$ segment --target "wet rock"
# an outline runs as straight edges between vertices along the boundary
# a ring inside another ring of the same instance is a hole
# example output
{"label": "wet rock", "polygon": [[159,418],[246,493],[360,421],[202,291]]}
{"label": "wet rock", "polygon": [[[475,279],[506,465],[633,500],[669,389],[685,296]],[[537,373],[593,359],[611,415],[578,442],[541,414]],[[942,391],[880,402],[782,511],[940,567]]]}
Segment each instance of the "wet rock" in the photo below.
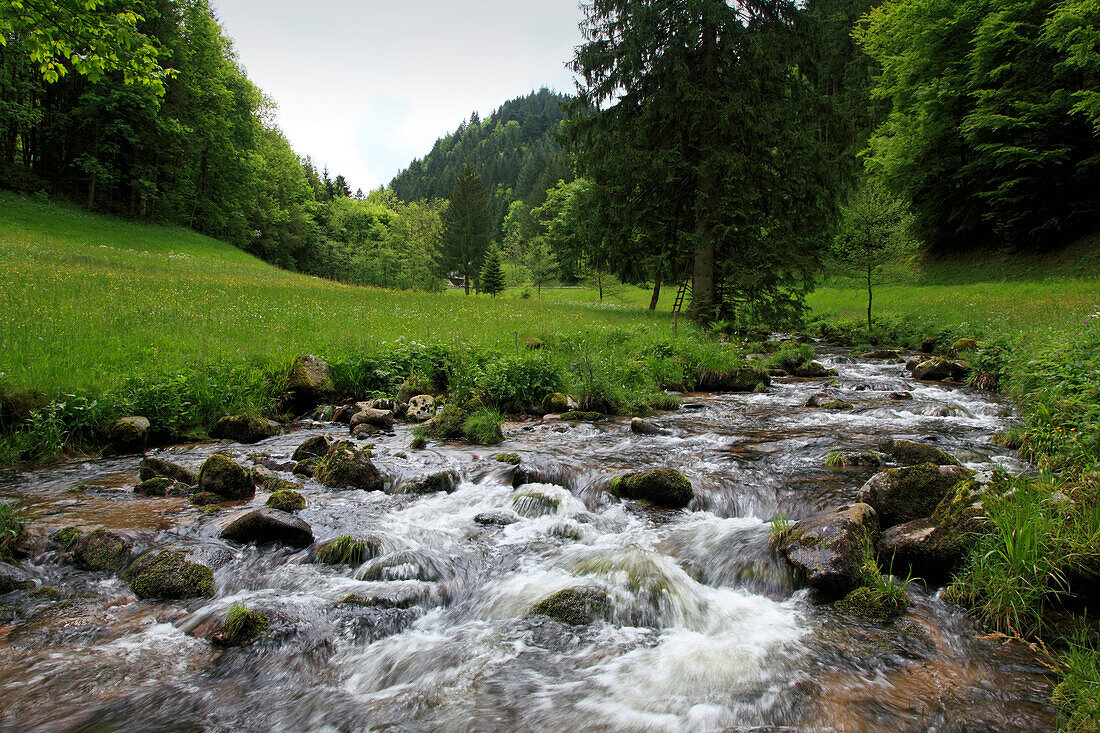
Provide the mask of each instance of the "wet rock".
{"label": "wet rock", "polygon": [[827,392],[822,391],[815,394],[808,398],[804,404],[805,407],[814,408],[819,408],[825,405],[836,401],[835,397]]}
{"label": "wet rock", "polygon": [[99,529],[90,533],[80,536],[72,546],[72,553],[75,564],[85,570],[116,573],[122,570],[129,562],[133,546],[128,539],[104,529]]}
{"label": "wet rock", "polygon": [[324,457],[333,443],[332,437],[326,435],[318,435],[308,439],[298,446],[292,456],[292,461],[299,462],[308,459],[313,459],[318,460]]}
{"label": "wet rock", "polygon": [[378,435],[383,431],[374,425],[368,424],[360,424],[351,429],[351,434],[354,439],[367,439]]}
{"label": "wet rock", "polygon": [[836,451],[828,455],[826,461],[828,465],[835,467],[847,468],[862,467],[880,467],[884,461],[883,455],[869,451],[850,451],[846,452]]}
{"label": "wet rock", "polygon": [[194,492],[193,487],[166,477],[161,476],[144,481],[134,487],[134,494],[150,497],[175,497],[188,496]]}
{"label": "wet rock", "polygon": [[285,512],[293,512],[306,508],[306,502],[303,496],[299,492],[292,490],[277,490],[271,494],[265,505],[270,508]]}
{"label": "wet rock", "polygon": [[782,541],[780,547],[782,553],[795,568],[803,574],[810,586],[829,594],[842,595],[864,582],[864,547],[866,542],[874,543],[878,536],[879,524],[875,510],[867,504],[858,503],[821,512],[799,521]]}
{"label": "wet rock", "polygon": [[673,508],[682,508],[687,506],[695,496],[689,480],[680,473],[672,469],[656,469],[646,473],[627,473],[613,480],[609,487],[610,492],[617,497],[645,501],[658,506]]}
{"label": "wet rock", "polygon": [[660,435],[663,431],[656,425],[639,417],[634,417],[631,421],[630,428],[633,433],[641,435]]}
{"label": "wet rock", "polygon": [[383,477],[375,466],[368,458],[369,454],[359,450],[351,443],[345,441],[333,444],[326,456],[317,465],[313,477],[327,488],[342,489],[358,489],[366,491],[381,491],[385,484]]}
{"label": "wet rock", "polygon": [[884,622],[903,615],[909,607],[908,597],[902,592],[889,592],[883,589],[866,587],[857,588],[836,604],[837,608],[846,612]]}
{"label": "wet rock", "polygon": [[49,541],[55,545],[63,551],[69,551],[72,547],[83,534],[79,529],[70,526],[57,531],[50,535]]}
{"label": "wet rock", "polygon": [[239,604],[234,604],[228,611],[225,621],[217,632],[212,635],[211,643],[218,647],[227,648],[242,647],[251,644],[265,634],[270,629],[270,620],[265,614],[250,610]]}
{"label": "wet rock", "polygon": [[913,395],[908,392],[893,392],[888,395],[889,399],[896,401],[913,401]]}
{"label": "wet rock", "polygon": [[293,364],[288,375],[287,384],[288,395],[293,406],[299,410],[307,410],[331,398],[334,392],[334,386],[331,368],[324,360],[312,355],[298,356]]}
{"label": "wet rock", "polygon": [[226,500],[240,500],[253,498],[255,494],[255,486],[252,477],[249,472],[227,456],[219,454],[214,454],[205,461],[200,469],[198,485],[199,490],[216,494]]}
{"label": "wet rock", "polygon": [[982,503],[989,490],[1004,490],[1003,477],[995,481],[996,488],[981,484],[976,477],[958,482],[936,507],[931,516],[918,519],[889,528],[882,534],[877,546],[880,563],[885,567],[892,567],[895,573],[910,571],[927,580],[938,583],[947,580],[991,527]]}
{"label": "wet rock", "polygon": [[366,425],[373,426],[379,430],[386,431],[392,430],[394,423],[394,414],[392,410],[384,410],[369,408],[358,411],[350,420],[349,425],[353,430],[360,425]]}
{"label": "wet rock", "polygon": [[338,408],[333,405],[320,405],[308,415],[308,418],[316,422],[332,422]]}
{"label": "wet rock", "polygon": [[417,494],[422,495],[443,492],[452,493],[458,485],[458,475],[453,471],[443,471],[416,478],[400,487],[395,493],[402,494]]}
{"label": "wet rock", "polygon": [[565,624],[576,626],[590,625],[600,620],[604,620],[610,617],[612,609],[611,599],[607,592],[599,588],[588,586],[581,586],[564,589],[532,606],[526,615],[543,615]]}
{"label": "wet rock", "polygon": [[107,434],[109,444],[119,454],[144,452],[150,431],[150,422],[147,418],[139,416],[118,418],[109,428]]}
{"label": "wet rock", "polygon": [[193,505],[202,506],[216,505],[224,500],[224,498],[211,492],[198,492],[191,496],[190,501]]}
{"label": "wet rock", "polygon": [[389,398],[377,398],[369,401],[365,404],[366,408],[371,409],[387,411],[390,411],[396,414],[400,403],[396,400]]}
{"label": "wet rock", "polygon": [[599,422],[605,420],[607,416],[602,413],[593,411],[569,411],[560,415],[561,420],[569,422]]}
{"label": "wet rock", "polygon": [[316,470],[317,461],[313,459],[306,459],[296,463],[292,471],[293,475],[306,478],[313,478]]}
{"label": "wet rock", "polygon": [[820,378],[828,376],[836,376],[835,370],[827,369],[824,365],[819,362],[813,361],[814,362],[804,363],[799,365],[793,369],[789,370],[789,375],[800,378]]}
{"label": "wet rock", "polygon": [[273,493],[280,492],[296,492],[301,488],[300,484],[279,477],[264,470],[258,467],[253,469],[252,476],[255,484],[261,487],[266,491]]}
{"label": "wet rock", "polygon": [[522,461],[521,457],[515,453],[498,453],[493,456],[494,461],[511,465],[519,465]]}
{"label": "wet rock", "polygon": [[409,400],[406,410],[406,418],[409,422],[418,423],[422,423],[429,420],[434,416],[436,407],[435,398],[430,395],[418,395]]}
{"label": "wet rock", "polygon": [[1,595],[17,590],[28,590],[34,587],[34,584],[24,572],[15,566],[4,563],[0,563],[0,595]]}
{"label": "wet rock", "polygon": [[158,477],[165,477],[193,487],[197,485],[198,478],[194,472],[170,461],[156,457],[146,456],[139,465],[139,477],[142,482]]}
{"label": "wet rock", "polygon": [[306,522],[289,513],[266,507],[255,509],[233,520],[219,535],[222,539],[242,543],[263,543],[274,542],[294,548],[305,548],[313,542],[312,530]]}
{"label": "wet rock", "polygon": [[879,444],[878,449],[891,457],[902,466],[910,466],[928,463],[939,465],[959,465],[959,461],[953,456],[940,449],[933,446],[906,439],[891,439]]}
{"label": "wet rock", "polygon": [[361,576],[363,580],[374,581],[417,580],[429,582],[438,582],[446,576],[446,567],[436,559],[428,555],[410,550],[400,550],[374,560],[364,569]]}
{"label": "wet rock", "polygon": [[955,484],[973,476],[973,472],[959,466],[941,466],[931,463],[885,470],[867,481],[857,494],[857,499],[872,506],[877,512],[882,527],[887,528],[930,515]]}
{"label": "wet rock", "polygon": [[211,432],[211,436],[215,438],[229,440],[245,444],[253,444],[282,433],[282,427],[277,423],[255,415],[247,415],[226,416],[218,420]]}
{"label": "wet rock", "polygon": [[950,379],[958,381],[965,379],[970,370],[967,365],[957,362],[937,358],[920,363],[913,371],[914,378],[921,381],[944,381]]}
{"label": "wet rock", "polygon": [[854,409],[854,405],[852,403],[842,400],[834,400],[821,405],[821,408],[828,411],[849,411]]}
{"label": "wet rock", "polygon": [[907,361],[905,365],[905,369],[910,372],[912,372],[922,363],[927,360],[925,358],[918,356],[914,356]]}
{"label": "wet rock", "polygon": [[530,519],[557,513],[562,504],[560,495],[541,487],[532,486],[512,496],[512,508],[519,516]]}
{"label": "wet rock", "polygon": [[570,410],[569,399],[565,394],[557,392],[546,395],[541,404],[541,411],[543,415],[550,414],[560,414]]}
{"label": "wet rock", "polygon": [[378,592],[369,595],[363,594],[350,594],[342,599],[340,603],[365,608],[390,609],[407,609],[422,603],[430,594],[429,590],[421,585],[414,587],[400,588]]}
{"label": "wet rock", "polygon": [[124,577],[137,597],[143,599],[185,599],[214,596],[213,572],[208,566],[188,561],[186,552],[181,550],[162,550],[147,552],[138,557],[126,571]]}
{"label": "wet rock", "polygon": [[900,361],[901,359],[897,350],[877,349],[861,354],[859,358],[871,360],[879,360]]}
{"label": "wet rock", "polygon": [[321,544],[314,552],[311,558],[313,562],[328,565],[347,565],[358,566],[367,560],[378,556],[381,546],[380,542],[374,538],[363,539],[349,535],[343,535],[337,538]]}
{"label": "wet rock", "polygon": [[508,526],[516,523],[520,520],[513,514],[501,511],[478,513],[473,520],[477,524],[485,526]]}

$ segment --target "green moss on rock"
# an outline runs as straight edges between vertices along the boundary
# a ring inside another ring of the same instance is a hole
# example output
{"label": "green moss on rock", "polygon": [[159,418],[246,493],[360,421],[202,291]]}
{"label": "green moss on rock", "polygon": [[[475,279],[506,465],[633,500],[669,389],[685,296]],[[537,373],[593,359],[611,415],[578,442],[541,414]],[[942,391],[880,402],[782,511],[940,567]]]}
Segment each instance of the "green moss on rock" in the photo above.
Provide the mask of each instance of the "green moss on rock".
{"label": "green moss on rock", "polygon": [[153,497],[176,497],[187,496],[192,493],[193,488],[170,478],[160,476],[143,481],[134,488],[134,493],[142,496]]}
{"label": "green moss on rock", "polygon": [[687,506],[695,496],[690,481],[676,470],[663,468],[644,473],[627,473],[613,480],[609,488],[612,494],[619,497],[645,501],[655,505],[672,508],[682,508]]}
{"label": "green moss on rock", "polygon": [[333,442],[329,436],[325,435],[319,435],[308,439],[298,446],[292,456],[293,461],[300,462],[309,459],[319,460],[327,454]]}
{"label": "green moss on rock", "polygon": [[306,502],[303,496],[299,492],[292,490],[277,490],[267,499],[266,506],[282,511],[291,512],[300,510],[306,508]]}
{"label": "green moss on rock", "polygon": [[81,538],[82,533],[79,529],[70,526],[59,530],[50,536],[51,540],[64,550],[68,551]]}
{"label": "green moss on rock", "polygon": [[161,458],[147,456],[141,462],[139,468],[139,478],[142,482],[158,477],[165,477],[193,487],[197,484],[198,478],[195,473],[179,465]]}
{"label": "green moss on rock", "polygon": [[494,461],[511,465],[518,465],[523,461],[517,453],[498,453],[493,456]]}
{"label": "green moss on rock", "polygon": [[860,616],[881,621],[887,621],[902,615],[907,611],[909,604],[908,598],[904,592],[879,588],[863,586],[854,590],[836,604],[839,609]]}
{"label": "green moss on rock", "polygon": [[558,592],[531,607],[526,616],[543,615],[565,624],[577,626],[590,625],[602,619],[608,619],[612,611],[611,599],[605,591],[592,587],[571,587]]}
{"label": "green moss on rock", "polygon": [[255,496],[255,485],[249,472],[225,455],[216,454],[209,457],[203,464],[200,471],[198,487],[200,491],[214,493],[226,500],[238,500],[249,499]]}
{"label": "green moss on rock", "polygon": [[605,420],[607,416],[602,413],[591,411],[569,411],[561,414],[562,421],[575,422],[599,422]]}
{"label": "green moss on rock", "polygon": [[560,414],[569,411],[569,402],[568,398],[564,393],[556,392],[545,396],[541,404],[541,410],[543,414]]}
{"label": "green moss on rock", "polygon": [[163,550],[144,553],[128,568],[124,576],[136,596],[143,599],[185,599],[214,596],[213,572],[208,566],[188,561],[186,552],[179,550]]}
{"label": "green moss on rock", "polygon": [[936,447],[910,440],[900,439],[893,439],[881,443],[878,449],[891,457],[902,466],[911,466],[929,463],[946,466],[959,465],[959,461],[955,457]]}
{"label": "green moss on rock", "polygon": [[226,648],[247,646],[258,639],[270,629],[270,621],[265,614],[249,610],[241,604],[234,604],[229,610],[221,628],[211,639],[212,643],[218,646]]}
{"label": "green moss on rock", "polygon": [[385,482],[381,474],[367,456],[350,442],[343,441],[333,445],[326,456],[318,463],[314,472],[314,478],[324,486],[337,489],[358,489],[368,491],[380,491],[384,488]]}
{"label": "green moss on rock", "polygon": [[73,545],[73,558],[77,565],[86,570],[117,573],[127,565],[132,549],[130,541],[116,534],[103,529],[98,529],[79,538]]}
{"label": "green moss on rock", "polygon": [[343,535],[321,545],[315,552],[314,557],[315,562],[328,565],[359,565],[378,554],[378,544],[349,535]]}

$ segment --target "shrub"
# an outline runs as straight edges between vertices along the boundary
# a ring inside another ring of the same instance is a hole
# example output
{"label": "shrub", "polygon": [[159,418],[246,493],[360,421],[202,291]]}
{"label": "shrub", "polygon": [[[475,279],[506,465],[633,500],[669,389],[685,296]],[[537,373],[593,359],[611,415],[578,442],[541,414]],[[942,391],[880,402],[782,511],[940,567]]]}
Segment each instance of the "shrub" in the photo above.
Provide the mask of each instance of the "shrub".
{"label": "shrub", "polygon": [[476,381],[476,385],[497,405],[517,410],[530,409],[539,404],[546,394],[563,391],[565,387],[565,382],[559,366],[544,356],[514,356],[497,358],[488,363]]}
{"label": "shrub", "polygon": [[25,509],[17,503],[5,503],[0,505],[0,561],[7,561],[12,559],[15,546],[26,536],[26,518]]}
{"label": "shrub", "polygon": [[499,413],[494,410],[484,408],[475,411],[466,418],[462,425],[463,434],[468,442],[483,445],[497,445],[505,440],[502,428],[502,419]]}

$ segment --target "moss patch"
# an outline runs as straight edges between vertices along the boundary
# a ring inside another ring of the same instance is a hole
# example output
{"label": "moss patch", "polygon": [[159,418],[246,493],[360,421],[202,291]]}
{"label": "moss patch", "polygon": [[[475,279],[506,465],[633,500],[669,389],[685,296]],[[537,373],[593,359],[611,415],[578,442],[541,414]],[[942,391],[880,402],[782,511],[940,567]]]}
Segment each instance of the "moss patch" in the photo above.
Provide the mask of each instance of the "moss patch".
{"label": "moss patch", "polygon": [[576,626],[589,625],[599,620],[609,618],[612,610],[611,602],[607,593],[599,589],[590,587],[575,587],[562,590],[532,606],[527,615],[544,615],[562,623]]}
{"label": "moss patch", "polygon": [[672,469],[656,469],[646,473],[627,473],[613,480],[609,488],[610,492],[618,497],[644,501],[660,506],[672,508],[682,508],[687,506],[695,496],[690,481],[680,473]]}
{"label": "moss patch", "polygon": [[266,506],[283,511],[291,512],[300,510],[306,508],[306,502],[303,496],[296,491],[290,490],[277,490],[267,499]]}
{"label": "moss patch", "polygon": [[250,610],[240,604],[235,604],[229,609],[225,621],[220,630],[212,638],[212,642],[217,646],[226,648],[247,646],[258,639],[270,629],[270,623],[268,617],[261,613]]}
{"label": "moss patch", "polygon": [[144,599],[185,599],[201,597],[213,597],[214,593],[213,572],[208,566],[188,561],[186,552],[178,550],[149,551],[140,556],[127,570],[124,576],[137,596]]}

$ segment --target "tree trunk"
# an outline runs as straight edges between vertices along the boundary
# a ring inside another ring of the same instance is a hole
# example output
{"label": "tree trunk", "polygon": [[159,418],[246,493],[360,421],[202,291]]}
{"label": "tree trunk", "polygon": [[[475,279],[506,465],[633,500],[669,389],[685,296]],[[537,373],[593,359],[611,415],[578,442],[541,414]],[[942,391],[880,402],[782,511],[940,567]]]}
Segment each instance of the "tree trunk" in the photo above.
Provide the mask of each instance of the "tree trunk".
{"label": "tree trunk", "polygon": [[655,275],[655,279],[652,296],[649,307],[649,310],[656,310],[660,296],[661,284],[661,275],[659,272]]}
{"label": "tree trunk", "polygon": [[694,263],[694,278],[692,292],[692,310],[694,319],[701,324],[709,324],[714,317],[715,295],[714,280],[715,258],[715,250],[713,240],[709,232],[700,232],[699,240],[701,244],[696,248]]}
{"label": "tree trunk", "polygon": [[463,274],[464,276],[464,283],[465,295],[468,296],[470,295],[470,274],[468,270],[465,270]]}

